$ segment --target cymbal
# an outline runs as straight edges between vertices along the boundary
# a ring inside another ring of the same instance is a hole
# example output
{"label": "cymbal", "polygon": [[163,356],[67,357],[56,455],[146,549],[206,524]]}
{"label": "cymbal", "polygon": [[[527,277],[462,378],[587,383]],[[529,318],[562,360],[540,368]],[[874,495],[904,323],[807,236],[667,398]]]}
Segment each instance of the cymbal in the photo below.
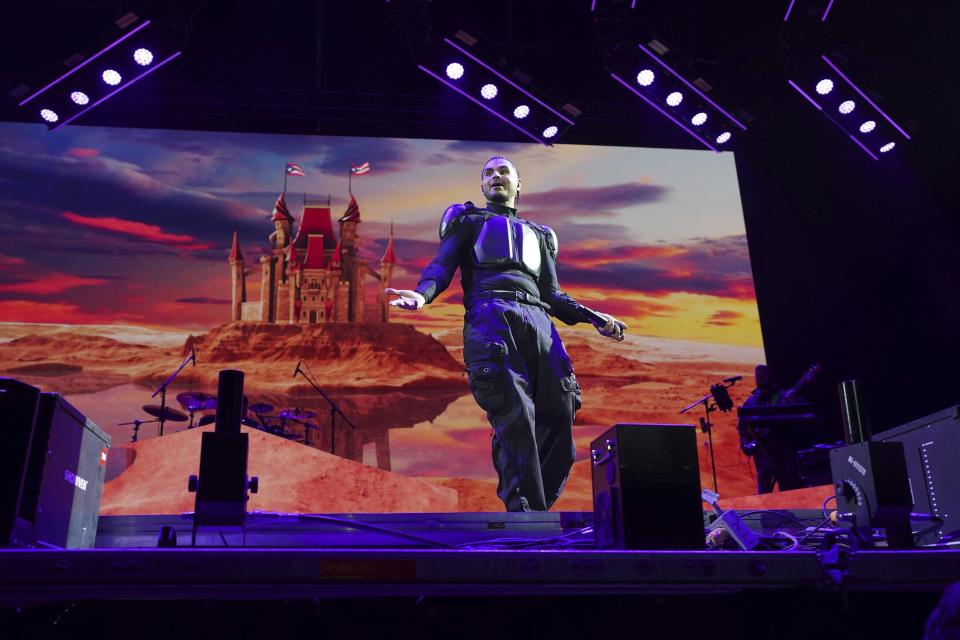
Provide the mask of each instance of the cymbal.
{"label": "cymbal", "polygon": [[248,406],[248,411],[257,415],[269,414],[275,409],[272,405],[265,403],[255,403]]}
{"label": "cymbal", "polygon": [[297,421],[307,421],[317,416],[317,412],[292,408],[290,409],[285,409],[280,411],[278,415],[282,418]]}
{"label": "cymbal", "polygon": [[215,423],[216,419],[216,415],[205,415],[201,417],[198,422],[196,426],[204,426]]}
{"label": "cymbal", "polygon": [[157,418],[161,418],[166,421],[175,422],[184,422],[188,421],[188,416],[180,411],[170,407],[166,407],[163,410],[160,405],[144,405],[142,408],[144,412]]}
{"label": "cymbal", "polygon": [[216,408],[216,397],[212,395],[202,392],[191,391],[178,394],[176,397],[177,400],[187,411],[192,412]]}

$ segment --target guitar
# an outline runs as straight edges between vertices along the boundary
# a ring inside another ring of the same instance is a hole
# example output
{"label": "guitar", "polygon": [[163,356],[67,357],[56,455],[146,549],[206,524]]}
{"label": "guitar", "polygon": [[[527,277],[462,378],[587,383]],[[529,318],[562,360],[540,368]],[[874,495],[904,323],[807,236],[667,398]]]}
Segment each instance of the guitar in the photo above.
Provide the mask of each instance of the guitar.
{"label": "guitar", "polygon": [[[795,384],[785,390],[775,393],[769,405],[785,405],[797,403],[798,393],[803,387],[812,382],[821,371],[822,367],[819,363],[814,363],[799,379]],[[756,431],[749,425],[741,421],[738,425],[738,433],[740,440],[740,447],[745,455],[750,456],[755,454],[759,445]]]}

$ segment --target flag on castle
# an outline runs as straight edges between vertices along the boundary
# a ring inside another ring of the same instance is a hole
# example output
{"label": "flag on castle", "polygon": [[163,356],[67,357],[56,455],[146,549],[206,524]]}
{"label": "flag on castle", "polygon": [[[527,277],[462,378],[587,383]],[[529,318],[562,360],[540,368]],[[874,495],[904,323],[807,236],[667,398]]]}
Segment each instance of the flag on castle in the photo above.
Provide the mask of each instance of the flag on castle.
{"label": "flag on castle", "polygon": [[299,176],[303,177],[305,174],[302,169],[298,164],[290,163],[286,163],[286,175],[291,176]]}
{"label": "flag on castle", "polygon": [[370,163],[365,161],[362,165],[351,165],[351,175],[363,175],[367,173],[371,170]]}

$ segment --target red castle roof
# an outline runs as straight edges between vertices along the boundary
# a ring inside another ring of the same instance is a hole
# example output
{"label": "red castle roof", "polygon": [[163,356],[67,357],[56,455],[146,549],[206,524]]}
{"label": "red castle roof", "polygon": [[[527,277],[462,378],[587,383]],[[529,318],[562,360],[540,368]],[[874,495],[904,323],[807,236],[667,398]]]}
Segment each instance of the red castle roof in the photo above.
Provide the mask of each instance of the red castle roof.
{"label": "red castle roof", "polygon": [[289,211],[285,202],[285,196],[284,192],[281,192],[276,201],[273,211],[272,221],[286,220],[292,223],[293,222],[293,218]]}
{"label": "red castle roof", "polygon": [[235,229],[233,236],[232,246],[229,258],[230,261],[243,261],[243,255],[239,245],[238,237],[238,233]]}
{"label": "red castle roof", "polygon": [[331,257],[329,264],[330,268],[340,268],[341,260],[340,258],[341,254],[341,244],[339,238]]}
{"label": "red castle roof", "polygon": [[353,194],[351,193],[350,202],[343,216],[339,220],[339,222],[354,222],[358,223],[361,222],[360,215],[360,211],[356,200]]}
{"label": "red castle roof", "polygon": [[295,247],[292,243],[289,247],[288,258],[289,265],[291,270],[299,270],[300,266],[299,257]]}
{"label": "red castle roof", "polygon": [[391,228],[391,233],[389,237],[383,257],[381,259],[381,264],[388,264],[395,265],[397,261],[394,252],[394,237]]}
{"label": "red castle roof", "polygon": [[307,250],[303,265],[303,269],[322,269],[325,267],[324,260],[324,246],[326,243],[326,237],[318,235],[311,234],[308,239]]}
{"label": "red castle roof", "polygon": [[296,237],[293,243],[299,251],[305,251],[308,246],[308,238],[313,235],[323,235],[323,247],[332,250],[336,243],[333,230],[331,211],[329,206],[304,206],[303,218],[299,226]]}

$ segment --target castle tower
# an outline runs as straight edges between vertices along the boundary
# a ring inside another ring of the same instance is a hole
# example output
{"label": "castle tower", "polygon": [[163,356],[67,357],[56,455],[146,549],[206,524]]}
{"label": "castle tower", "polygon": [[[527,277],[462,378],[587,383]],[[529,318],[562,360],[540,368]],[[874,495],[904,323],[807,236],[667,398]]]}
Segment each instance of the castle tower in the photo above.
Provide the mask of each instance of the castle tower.
{"label": "castle tower", "polygon": [[290,243],[292,236],[292,225],[294,221],[285,202],[285,193],[281,192],[275,203],[271,220],[274,224],[275,230],[269,237],[274,253],[278,255],[282,254]]}
{"label": "castle tower", "polygon": [[328,265],[328,269],[330,273],[331,288],[332,296],[331,313],[328,317],[331,321],[344,322],[348,321],[349,303],[349,283],[342,280],[341,242],[338,240]]}
{"label": "castle tower", "polygon": [[381,259],[380,266],[380,279],[377,299],[380,306],[380,320],[383,322],[389,322],[389,315],[390,311],[389,298],[385,293],[385,289],[390,287],[393,273],[396,265],[396,259],[394,251],[394,237],[393,224],[391,221],[391,228],[389,237],[384,254]]}
{"label": "castle tower", "polygon": [[244,302],[246,302],[246,297],[244,257],[239,246],[238,233],[235,229],[233,236],[232,246],[229,258],[229,262],[231,270],[232,299],[231,310],[231,321],[236,322],[242,320],[242,307]]}
{"label": "castle tower", "polygon": [[271,220],[274,224],[274,231],[269,237],[276,266],[273,275],[274,280],[273,287],[275,297],[272,303],[271,321],[282,323],[291,322],[288,300],[290,295],[288,277],[287,247],[290,245],[292,237],[292,227],[294,220],[285,203],[285,195],[282,191],[275,204]]}
{"label": "castle tower", "polygon": [[332,295],[330,277],[325,260],[324,243],[324,236],[320,234],[311,234],[308,238],[307,250],[303,262],[301,272],[300,303],[301,302],[299,323],[314,324],[326,322],[327,318],[327,303]]}
{"label": "castle tower", "polygon": [[287,294],[288,298],[286,304],[288,310],[287,315],[291,323],[301,323],[301,302],[300,298],[301,276],[301,266],[299,256],[294,245],[290,244],[288,248],[288,261]]}
{"label": "castle tower", "polygon": [[348,307],[346,320],[353,322],[363,322],[365,313],[364,306],[364,294],[367,265],[358,257],[359,241],[358,225],[361,221],[360,211],[355,197],[351,194],[350,201],[344,214],[338,221],[340,225],[340,240],[343,264],[341,275],[341,281],[347,283],[348,299]]}

